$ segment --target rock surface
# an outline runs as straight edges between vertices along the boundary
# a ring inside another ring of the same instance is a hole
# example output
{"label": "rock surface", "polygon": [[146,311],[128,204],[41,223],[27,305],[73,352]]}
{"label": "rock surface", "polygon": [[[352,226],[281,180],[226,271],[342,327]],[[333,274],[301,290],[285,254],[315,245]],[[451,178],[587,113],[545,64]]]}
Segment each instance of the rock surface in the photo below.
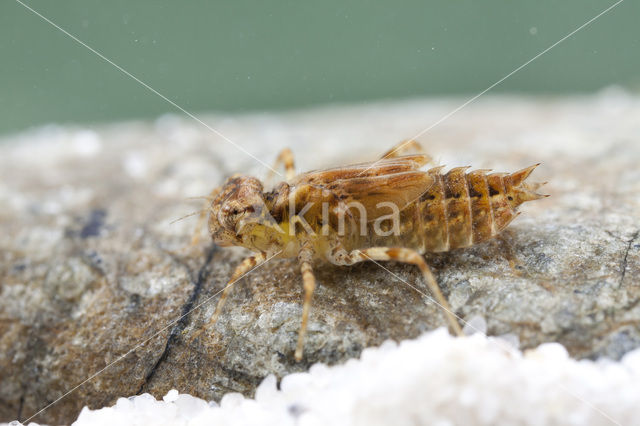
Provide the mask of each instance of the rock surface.
{"label": "rock surface", "polygon": [[[4,139],[0,148],[0,422],[27,418],[81,384],[78,388],[32,420],[47,423],[71,422],[84,404],[94,408],[113,404],[118,397],[148,392],[159,398],[173,388],[211,401],[232,390],[251,395],[264,376],[305,370],[312,362],[338,363],[358,355],[367,346],[413,337],[446,323],[440,309],[375,263],[346,268],[317,266],[319,285],[314,298],[304,360],[297,364],[292,357],[300,321],[302,292],[299,272],[294,260],[273,260],[238,282],[216,327],[193,341],[192,337],[210,318],[219,292],[245,251],[212,246],[205,237],[197,248],[185,251],[197,219],[169,222],[201,207],[201,201],[186,198],[204,195],[234,171],[265,177],[265,167],[187,117],[164,116],[153,123],[129,123],[91,129],[49,126]],[[553,341],[562,343],[574,358],[619,357],[640,344],[640,98],[612,89],[596,96],[564,99],[483,98],[418,138],[441,164],[511,171],[542,161],[532,180],[549,181],[545,191],[553,197],[523,206],[523,213],[500,238],[472,248],[427,257],[455,312],[465,319],[483,315],[490,335],[514,334],[524,349]],[[300,171],[374,158],[399,140],[413,136],[461,104],[465,100],[439,100],[315,110],[296,113],[206,118],[207,123],[268,164],[282,147],[292,147]],[[416,269],[391,263],[383,265],[405,281],[423,288]]]}

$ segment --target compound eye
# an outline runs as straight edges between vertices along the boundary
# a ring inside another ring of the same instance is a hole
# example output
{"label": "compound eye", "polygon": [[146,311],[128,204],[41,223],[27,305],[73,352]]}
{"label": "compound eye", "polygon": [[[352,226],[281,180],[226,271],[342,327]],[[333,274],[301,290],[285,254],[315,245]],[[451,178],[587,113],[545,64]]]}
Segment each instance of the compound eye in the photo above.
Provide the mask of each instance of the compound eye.
{"label": "compound eye", "polygon": [[255,212],[255,208],[252,206],[243,207],[233,206],[235,207],[228,206],[225,210],[226,213],[231,216],[234,217],[247,213],[247,214]]}
{"label": "compound eye", "polygon": [[219,223],[223,224],[230,229],[234,227],[239,215],[242,213],[242,210],[235,206],[227,204],[223,206],[218,215]]}
{"label": "compound eye", "polygon": [[234,216],[240,213],[240,209],[236,206],[231,205],[229,204],[225,204],[222,209],[222,213],[228,216]]}

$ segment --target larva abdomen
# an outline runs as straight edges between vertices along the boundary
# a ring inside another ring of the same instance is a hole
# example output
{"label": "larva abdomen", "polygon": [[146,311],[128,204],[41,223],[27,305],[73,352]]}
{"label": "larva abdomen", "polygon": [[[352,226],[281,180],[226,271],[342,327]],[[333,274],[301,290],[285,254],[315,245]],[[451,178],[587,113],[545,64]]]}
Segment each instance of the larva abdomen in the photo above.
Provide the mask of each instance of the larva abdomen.
{"label": "larva abdomen", "polygon": [[427,171],[434,179],[434,184],[420,199],[420,209],[422,222],[423,244],[424,252],[438,252],[467,247],[494,237],[508,225],[517,215],[517,207],[524,202],[545,197],[533,191],[540,185],[534,184],[529,185],[523,182],[537,165],[535,165],[512,174],[502,173],[487,174],[485,170],[476,170],[466,174],[467,167],[454,168],[443,175],[441,166]]}

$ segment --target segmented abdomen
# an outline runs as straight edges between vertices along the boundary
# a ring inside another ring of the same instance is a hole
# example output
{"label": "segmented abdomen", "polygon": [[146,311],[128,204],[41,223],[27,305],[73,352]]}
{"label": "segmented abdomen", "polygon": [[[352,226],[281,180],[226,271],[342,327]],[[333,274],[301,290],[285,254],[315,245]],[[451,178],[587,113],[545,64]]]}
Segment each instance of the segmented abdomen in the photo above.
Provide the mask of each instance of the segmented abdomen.
{"label": "segmented abdomen", "polygon": [[467,167],[454,168],[444,175],[440,166],[427,171],[434,179],[434,184],[420,199],[419,215],[422,221],[423,239],[422,249],[426,252],[440,252],[470,246],[493,237],[508,225],[517,215],[508,198],[507,189],[511,187],[508,174],[488,174],[482,170],[476,170],[466,174]]}

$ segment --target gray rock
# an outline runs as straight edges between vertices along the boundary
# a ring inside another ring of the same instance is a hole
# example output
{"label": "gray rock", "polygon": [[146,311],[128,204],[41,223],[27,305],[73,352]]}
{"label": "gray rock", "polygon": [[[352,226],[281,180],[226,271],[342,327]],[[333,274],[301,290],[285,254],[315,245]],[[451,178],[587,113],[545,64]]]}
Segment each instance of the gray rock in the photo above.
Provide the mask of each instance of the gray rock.
{"label": "gray rock", "polygon": [[[33,420],[50,423],[71,422],[84,404],[94,408],[112,404],[117,397],[148,391],[159,398],[172,388],[207,399],[217,399],[229,390],[250,394],[266,375],[304,371],[312,362],[337,363],[357,356],[363,348],[391,339],[406,339],[447,323],[438,308],[374,263],[345,268],[317,265],[318,288],[314,298],[304,360],[298,364],[292,359],[301,315],[301,278],[294,260],[273,260],[238,282],[217,325],[194,340],[193,336],[211,317],[219,291],[246,252],[215,247],[205,237],[195,249],[185,250],[195,226],[195,218],[169,223],[202,205],[186,197],[204,195],[234,171],[264,176],[265,168],[194,121],[167,115],[152,123],[127,123],[91,129],[49,126],[8,138],[0,144],[0,420],[24,419],[73,390]],[[612,90],[596,96],[565,99],[484,98],[474,103],[419,138],[440,163],[512,171],[541,161],[533,180],[548,181],[549,199],[525,205],[523,214],[497,239],[466,250],[426,256],[454,310],[463,318],[485,317],[489,335],[512,334],[525,349],[553,340],[562,343],[575,358],[619,357],[640,344],[640,98]],[[206,118],[209,124],[268,164],[284,146],[292,147],[302,170],[371,159],[401,139],[411,137],[459,105],[464,100],[441,100],[326,109],[298,113]],[[415,268],[391,263],[384,266],[413,285],[425,289]]]}

